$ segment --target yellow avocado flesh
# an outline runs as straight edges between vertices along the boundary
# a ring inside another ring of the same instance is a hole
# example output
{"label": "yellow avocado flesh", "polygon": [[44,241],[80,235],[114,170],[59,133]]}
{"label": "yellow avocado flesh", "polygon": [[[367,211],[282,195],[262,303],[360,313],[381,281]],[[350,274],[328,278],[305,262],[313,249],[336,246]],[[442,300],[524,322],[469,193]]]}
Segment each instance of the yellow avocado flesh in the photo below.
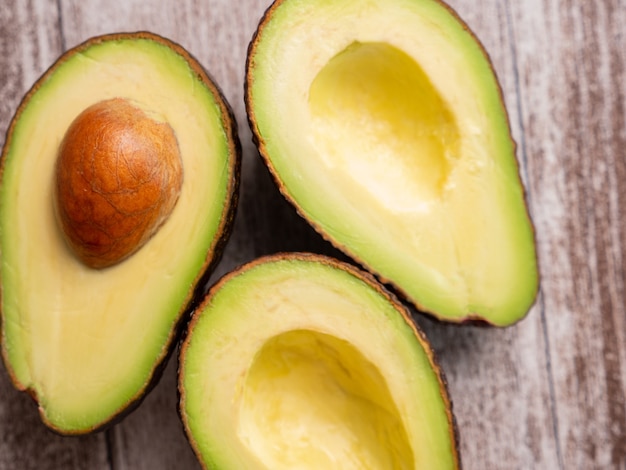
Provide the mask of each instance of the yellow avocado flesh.
{"label": "yellow avocado flesh", "polygon": [[353,2],[346,0],[335,2],[288,0],[271,10],[253,47],[248,73],[248,104],[261,150],[287,196],[324,236],[395,286],[421,308],[445,320],[458,321],[476,317],[498,325],[512,324],[526,313],[534,300],[538,282],[534,236],[516,163],[515,150],[497,82],[486,56],[477,41],[447,8],[433,0]]}
{"label": "yellow avocado flesh", "polygon": [[[36,88],[20,112],[5,152],[0,201],[0,227],[2,258],[2,341],[4,357],[16,385],[33,392],[45,421],[58,431],[70,433],[87,431],[107,421],[143,394],[157,364],[163,360],[174,337],[174,329],[192,295],[196,281],[210,260],[228,205],[234,151],[224,129],[225,110],[186,59],[165,44],[144,37],[97,42],[66,57]],[[89,105],[116,97],[128,99],[157,119],[169,123],[176,134],[183,163],[184,181],[178,202],[168,221],[138,252],[119,265],[103,270],[92,270],[80,262],[67,245],[55,217],[53,202],[54,167],[60,142],[73,119]]]}
{"label": "yellow avocado flesh", "polygon": [[268,340],[257,354],[248,372],[240,415],[240,437],[267,468],[300,468],[304,469],[335,468],[340,461],[342,469],[410,469],[413,464],[413,457],[401,417],[379,370],[348,342],[329,335],[313,331],[297,330],[280,334]]}
{"label": "yellow avocado flesh", "polygon": [[287,257],[254,264],[219,284],[195,314],[181,350],[180,366],[181,415],[191,442],[201,461],[209,468],[281,469],[301,468],[384,469],[456,468],[456,452],[451,414],[445,389],[434,365],[429,347],[395,305],[363,279],[330,263]]}
{"label": "yellow avocado flesh", "polygon": [[326,167],[347,174],[364,191],[369,192],[387,209],[394,212],[425,210],[440,198],[446,184],[450,169],[458,155],[458,131],[454,117],[418,64],[408,55],[386,43],[353,43],[328,62],[315,78],[309,90],[309,103],[312,119],[312,139]]}

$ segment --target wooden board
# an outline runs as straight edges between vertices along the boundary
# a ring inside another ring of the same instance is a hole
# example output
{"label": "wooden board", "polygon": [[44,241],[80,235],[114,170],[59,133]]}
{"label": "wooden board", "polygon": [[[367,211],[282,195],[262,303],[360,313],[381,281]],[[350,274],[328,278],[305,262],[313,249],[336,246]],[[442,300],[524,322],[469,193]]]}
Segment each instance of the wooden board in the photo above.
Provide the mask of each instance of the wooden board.
{"label": "wooden board", "polygon": [[[542,280],[541,294],[528,317],[511,328],[497,329],[446,325],[415,315],[434,345],[448,379],[460,433],[463,462],[466,469],[626,469],[626,319],[624,286],[626,229],[626,1],[620,0],[581,2],[570,0],[449,0],[488,49],[502,85],[537,234]],[[246,49],[257,23],[270,1],[250,0],[48,0],[44,1],[10,0],[0,3],[0,131],[3,135],[22,95],[62,51],[94,35],[122,31],[151,30],[182,44],[205,66],[221,86],[238,119],[244,154],[241,200],[233,234],[213,280],[237,265],[269,252],[303,250],[339,255],[300,219],[280,196],[252,145],[243,103],[243,79]],[[192,469],[200,468],[186,441],[176,413],[176,360],[167,367],[163,379],[135,412],[108,431],[87,437],[67,438],[52,434],[39,421],[35,404],[28,397],[13,390],[4,368],[0,368],[0,469]]]}

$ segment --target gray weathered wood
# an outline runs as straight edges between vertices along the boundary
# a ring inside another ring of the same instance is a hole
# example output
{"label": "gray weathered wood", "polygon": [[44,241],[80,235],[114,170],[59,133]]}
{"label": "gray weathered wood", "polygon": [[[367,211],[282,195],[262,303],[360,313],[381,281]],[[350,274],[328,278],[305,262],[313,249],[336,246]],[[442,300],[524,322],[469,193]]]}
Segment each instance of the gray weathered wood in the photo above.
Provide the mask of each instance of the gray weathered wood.
{"label": "gray weathered wood", "polygon": [[518,54],[521,112],[525,133],[525,152],[528,162],[532,206],[537,225],[543,275],[543,296],[540,307],[545,316],[553,381],[558,447],[563,468],[626,468],[626,313],[624,307],[624,260],[622,251],[626,241],[626,190],[623,183],[626,169],[626,123],[625,119],[626,79],[626,4],[622,1],[585,2],[536,0],[522,5],[511,1],[511,13]]}
{"label": "gray weathered wood", "polygon": [[[570,0],[449,0],[488,49],[502,86],[536,229],[543,285],[535,307],[521,323],[505,329],[445,325],[416,314],[431,340],[447,375],[461,437],[461,450],[465,469],[626,469],[626,325],[623,247],[626,243],[626,130],[626,5],[623,0],[577,2]],[[243,103],[243,77],[246,48],[258,21],[269,0],[123,0],[64,0],[40,2],[21,0],[0,3],[0,130],[3,134],[22,94],[61,51],[97,34],[145,29],[158,33],[182,44],[207,68],[221,86],[238,119],[244,154],[241,200],[233,235],[213,279],[239,264],[266,253],[290,250],[310,250],[339,255],[301,220],[279,194],[252,145]],[[27,468],[153,469],[198,468],[176,413],[176,362],[174,357],[159,384],[134,413],[106,433],[78,439],[53,436],[39,422],[30,398],[11,389],[6,373],[0,373],[0,469]]]}

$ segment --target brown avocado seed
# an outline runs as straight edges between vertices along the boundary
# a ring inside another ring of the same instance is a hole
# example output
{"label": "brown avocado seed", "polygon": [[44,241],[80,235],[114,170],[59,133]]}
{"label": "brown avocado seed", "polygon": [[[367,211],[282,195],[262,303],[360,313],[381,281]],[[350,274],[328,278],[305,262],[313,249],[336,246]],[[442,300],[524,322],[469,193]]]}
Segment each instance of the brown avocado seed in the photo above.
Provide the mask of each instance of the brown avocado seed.
{"label": "brown avocado seed", "polygon": [[55,191],[57,216],[66,240],[78,257],[90,268],[103,268],[116,264],[131,255],[145,244],[169,217],[179,197],[183,179],[182,161],[175,133],[169,124],[155,121],[144,112],[124,99],[116,98],[99,102],[86,109],[72,122],[61,144],[56,165]]}

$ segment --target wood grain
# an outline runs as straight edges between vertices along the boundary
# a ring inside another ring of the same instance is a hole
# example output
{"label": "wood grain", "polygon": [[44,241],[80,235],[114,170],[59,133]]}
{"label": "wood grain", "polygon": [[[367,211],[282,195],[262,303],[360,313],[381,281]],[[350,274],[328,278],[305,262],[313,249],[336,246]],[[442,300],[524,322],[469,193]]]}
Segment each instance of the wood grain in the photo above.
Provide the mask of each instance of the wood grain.
{"label": "wood grain", "polygon": [[[579,2],[572,0],[449,0],[485,45],[501,83],[536,230],[542,279],[540,296],[526,319],[507,329],[442,325],[416,313],[415,317],[431,339],[448,379],[461,437],[461,452],[465,469],[626,469],[626,323],[623,248],[626,244],[626,122],[626,3],[622,0]],[[0,3],[0,132],[4,132],[22,94],[62,51],[95,35],[119,31],[150,30],[182,44],[205,66],[222,88],[238,119],[244,154],[241,198],[233,235],[211,282],[237,265],[269,252],[305,250],[342,256],[319,237],[280,196],[251,143],[243,102],[243,79],[246,48],[268,1],[242,0],[83,0],[16,1]],[[0,469],[199,469],[185,438],[176,413],[176,363],[173,359],[159,384],[134,413],[105,433],[79,439],[54,436],[39,423],[35,406],[28,397],[13,390],[4,371],[0,375]]]}
{"label": "wood grain", "polygon": [[626,199],[623,185],[626,130],[624,119],[626,91],[624,69],[626,5],[621,1],[589,2],[585,3],[562,1],[557,5],[548,1],[533,1],[526,9],[511,3],[516,41],[525,47],[518,56],[521,100],[533,207],[538,228],[540,253],[543,260],[543,302],[553,375],[559,449],[563,468],[626,468],[626,347],[626,319],[624,307],[624,260],[622,254],[626,234],[624,221]]}

